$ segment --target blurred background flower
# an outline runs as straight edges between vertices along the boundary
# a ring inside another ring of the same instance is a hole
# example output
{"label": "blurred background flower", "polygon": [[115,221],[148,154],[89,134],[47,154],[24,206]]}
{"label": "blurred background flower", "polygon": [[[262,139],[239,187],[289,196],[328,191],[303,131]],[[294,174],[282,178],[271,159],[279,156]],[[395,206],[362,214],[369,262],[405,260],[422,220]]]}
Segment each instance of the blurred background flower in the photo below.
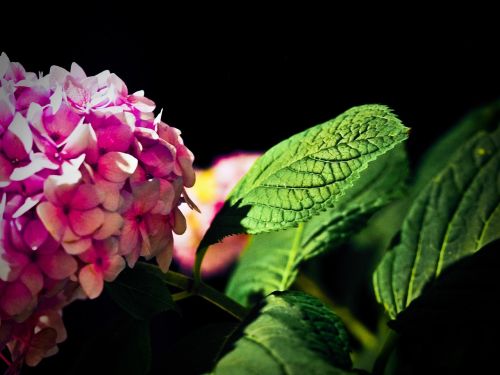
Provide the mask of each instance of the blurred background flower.
{"label": "blurred background flower", "polygon": [[[196,170],[197,181],[194,187],[187,189],[189,196],[202,212],[196,212],[183,205],[180,209],[186,217],[187,223],[187,229],[183,235],[175,236],[174,247],[174,259],[185,273],[191,272],[194,262],[196,250],[200,242],[216,214],[221,209],[226,198],[234,186],[245,174],[260,155],[259,153],[251,153],[241,152],[219,157],[210,168]],[[220,243],[211,246],[205,255],[202,266],[202,273],[206,278],[224,272],[237,258],[247,243],[249,236],[245,235],[235,235],[226,238]]]}

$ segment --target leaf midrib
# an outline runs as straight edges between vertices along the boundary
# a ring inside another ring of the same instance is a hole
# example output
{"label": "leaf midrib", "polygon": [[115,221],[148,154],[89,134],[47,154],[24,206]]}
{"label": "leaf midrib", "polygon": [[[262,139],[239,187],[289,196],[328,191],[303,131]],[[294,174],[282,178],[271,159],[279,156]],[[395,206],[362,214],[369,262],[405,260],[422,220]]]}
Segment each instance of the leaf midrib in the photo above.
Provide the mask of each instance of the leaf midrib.
{"label": "leaf midrib", "polygon": [[[488,160],[481,165],[467,183],[462,190],[462,194],[457,204],[452,213],[451,218],[447,225],[446,231],[440,244],[439,256],[434,278],[437,278],[442,271],[444,260],[444,255],[448,242],[447,240],[451,229],[461,208],[465,197],[468,193],[469,189],[473,186],[476,179],[500,154],[497,147]],[[422,249],[421,245],[422,227],[420,223],[419,228],[417,249],[412,266],[412,270],[405,297],[405,306],[408,306],[412,300],[414,289],[413,283],[414,284],[416,273],[416,268],[418,265]],[[453,167],[456,161],[452,161],[431,181],[432,187],[429,188],[429,192],[426,201],[428,202],[436,186],[436,181],[439,181],[445,173],[450,172],[452,175],[455,185],[459,188],[455,179],[455,173]],[[425,222],[429,212],[429,205],[427,204],[421,223]],[[396,297],[395,301],[395,305],[398,309],[398,300]],[[483,225],[482,234],[485,230],[486,226],[486,221],[484,227]],[[391,284],[391,288],[394,290]]]}
{"label": "leaf midrib", "polygon": [[463,193],[458,203],[453,212],[451,219],[448,223],[445,235],[441,243],[440,254],[435,276],[436,278],[440,274],[443,266],[444,260],[444,255],[448,242],[447,240],[452,226],[456,220],[458,214],[466,196],[468,196],[469,190],[473,186],[475,181],[478,176],[482,174],[487,167],[500,156],[497,148],[490,159],[480,166],[463,191]]}

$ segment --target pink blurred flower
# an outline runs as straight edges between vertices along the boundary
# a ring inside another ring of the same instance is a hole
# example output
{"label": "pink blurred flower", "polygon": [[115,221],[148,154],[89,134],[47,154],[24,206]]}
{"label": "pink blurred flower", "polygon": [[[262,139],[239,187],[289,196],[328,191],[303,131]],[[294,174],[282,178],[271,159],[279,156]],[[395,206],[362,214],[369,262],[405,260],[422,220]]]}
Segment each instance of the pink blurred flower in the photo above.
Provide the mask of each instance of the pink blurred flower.
{"label": "pink blurred flower", "polygon": [[[175,237],[174,258],[185,272],[191,272],[194,262],[196,249],[216,214],[221,209],[226,198],[234,186],[245,174],[260,154],[256,153],[237,153],[232,155],[221,157],[208,169],[196,171],[197,183],[193,188],[188,189],[189,195],[200,209],[201,214],[195,212],[184,206],[180,208],[187,220],[187,229],[184,235]],[[247,235],[234,235],[226,238],[220,243],[211,246],[205,256],[202,266],[202,273],[206,276],[212,276],[225,270],[235,261],[249,240]]]}
{"label": "pink blurred flower", "polygon": [[108,71],[89,77],[75,62],[69,71],[54,65],[47,76],[27,72],[19,63],[11,62],[3,52],[0,56],[0,351],[7,346],[11,353],[14,373],[23,362],[31,366],[57,351],[56,344],[64,340],[66,335],[61,317],[62,308],[78,297],[96,298],[102,293],[104,282],[112,282],[125,267],[125,258],[131,268],[141,255],[148,259],[155,257],[162,270],[167,271],[172,257],[173,233],[183,233],[187,224],[178,206],[188,199],[183,188],[194,185],[193,155],[184,145],[178,130],[162,123],[161,114],[154,116],[155,104],[140,91],[130,95],[123,80]]}

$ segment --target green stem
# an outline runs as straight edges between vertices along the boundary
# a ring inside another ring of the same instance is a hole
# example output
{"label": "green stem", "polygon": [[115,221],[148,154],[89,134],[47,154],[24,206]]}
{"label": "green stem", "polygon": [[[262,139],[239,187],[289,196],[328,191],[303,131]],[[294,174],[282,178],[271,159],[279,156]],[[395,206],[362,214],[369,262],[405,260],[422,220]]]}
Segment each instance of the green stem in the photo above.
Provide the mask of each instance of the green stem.
{"label": "green stem", "polygon": [[372,373],[374,375],[383,375],[387,366],[390,357],[393,352],[396,345],[398,338],[398,334],[394,331],[390,330],[379,355],[378,356],[375,362]]}
{"label": "green stem", "polygon": [[[201,282],[197,286],[193,279],[183,274],[169,270],[163,277],[166,283],[182,290],[182,291],[173,295],[174,300],[176,298],[183,299],[193,295],[199,296],[217,306],[239,320],[243,320],[247,313],[247,309],[221,292]],[[151,265],[150,265],[152,267],[156,267]]]}
{"label": "green stem", "polygon": [[298,288],[319,299],[322,301],[334,311],[344,323],[349,332],[367,349],[372,349],[376,348],[378,340],[374,334],[367,328],[346,308],[338,305],[328,296],[320,288],[314,281],[302,273],[297,278],[295,283]]}
{"label": "green stem", "polygon": [[172,294],[172,298],[174,302],[175,302],[191,297],[193,294],[189,291],[185,290],[180,292]]}
{"label": "green stem", "polygon": [[241,321],[244,319],[247,314],[248,310],[243,306],[219,291],[203,283],[200,283],[197,289],[195,294],[200,296],[213,304],[217,306],[231,315]]}
{"label": "green stem", "polygon": [[[189,277],[181,273],[176,272],[172,271],[169,270],[167,273],[163,274],[164,279],[166,283],[170,285],[178,288],[184,290],[189,290],[191,289],[193,284],[193,280]],[[156,267],[157,266],[149,265],[152,267]]]}
{"label": "green stem", "polygon": [[208,246],[204,246],[206,247],[199,248],[196,253],[194,267],[193,266],[194,283],[194,287],[195,289],[202,283],[201,278],[201,268],[202,262],[206,253],[208,249]]}

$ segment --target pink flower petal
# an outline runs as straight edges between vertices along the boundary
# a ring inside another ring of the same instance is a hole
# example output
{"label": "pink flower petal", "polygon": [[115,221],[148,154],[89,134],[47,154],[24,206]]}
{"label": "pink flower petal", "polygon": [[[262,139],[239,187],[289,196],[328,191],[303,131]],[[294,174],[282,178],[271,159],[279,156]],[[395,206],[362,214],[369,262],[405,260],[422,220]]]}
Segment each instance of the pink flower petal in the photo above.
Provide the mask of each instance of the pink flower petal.
{"label": "pink flower petal", "polygon": [[91,239],[87,238],[80,238],[78,239],[62,241],[62,245],[66,253],[73,255],[77,255],[82,253],[89,249],[92,245],[92,243]]}
{"label": "pink flower petal", "polygon": [[3,151],[8,158],[22,160],[28,155],[32,148],[33,142],[33,136],[29,126],[28,122],[20,113],[16,113],[12,122],[9,126],[7,131],[4,135],[3,144]]}
{"label": "pink flower petal", "polygon": [[23,112],[28,109],[31,103],[37,103],[43,106],[48,104],[49,100],[50,92],[47,87],[43,87],[43,81],[38,83],[42,83],[42,85],[38,85],[30,87],[18,87],[16,91],[16,110]]}
{"label": "pink flower petal", "polygon": [[168,222],[168,216],[160,215],[148,215],[146,218],[146,223],[147,233],[151,248],[150,255],[155,256],[160,252],[173,240],[172,235],[172,231],[169,223]]}
{"label": "pink flower petal", "polygon": [[25,268],[22,274],[20,279],[24,284],[30,291],[33,297],[36,297],[43,288],[43,276],[36,264],[32,263]]}
{"label": "pink flower petal", "polygon": [[98,157],[97,142],[97,137],[91,125],[80,123],[69,136],[61,153],[66,158],[74,158],[82,154],[86,155],[85,159],[90,163],[95,163]]}
{"label": "pink flower petal", "polygon": [[194,172],[193,165],[193,157],[189,156],[179,156],[178,158],[178,162],[182,171],[182,175],[184,186],[189,187],[190,187],[194,186],[196,179],[195,170]]}
{"label": "pink flower petal", "polygon": [[73,274],[77,271],[78,266],[77,262],[73,256],[69,255],[62,251],[57,251],[56,253],[44,255],[44,254],[39,255],[37,259],[37,263],[45,274],[52,279],[58,280],[62,280],[68,277]]}
{"label": "pink flower petal", "polygon": [[45,154],[41,153],[31,153],[30,156],[31,162],[25,166],[21,167],[15,168],[10,177],[11,181],[20,181],[24,180],[45,169],[57,170],[59,166],[51,161]]}
{"label": "pink flower petal", "polygon": [[37,250],[47,239],[49,235],[45,227],[40,220],[35,219],[28,222],[25,226],[23,232],[23,237],[24,241],[28,247],[32,250]]}
{"label": "pink flower petal", "polygon": [[172,184],[168,181],[164,179],[160,179],[160,194],[159,199],[154,207],[150,212],[154,214],[158,213],[159,214],[166,215],[171,212],[175,197],[175,190]]}
{"label": "pink flower petal", "polygon": [[32,296],[30,290],[21,281],[17,281],[12,283],[8,283],[3,292],[2,298],[0,300],[0,308],[6,313],[11,316],[15,316],[20,314],[26,310],[31,304],[32,300]]}
{"label": "pink flower petal", "polygon": [[62,240],[68,225],[68,221],[66,216],[61,208],[49,202],[43,202],[38,205],[36,209],[38,216],[47,230],[52,236],[55,240],[60,241]]}
{"label": "pink flower petal", "polygon": [[136,249],[133,250],[127,255],[126,256],[127,265],[131,268],[133,268],[137,262],[138,259],[140,255],[140,251]]}
{"label": "pink flower petal", "polygon": [[[106,117],[96,128],[98,147],[109,152],[111,151],[124,152],[128,150],[133,139],[134,123],[134,119],[131,113],[123,113]],[[132,116],[132,119],[127,119],[128,116]]]}
{"label": "pink flower petal", "polygon": [[40,316],[39,321],[39,326],[44,327],[49,327],[54,329],[57,334],[57,338],[56,343],[60,343],[65,341],[67,337],[67,332],[64,325],[62,318],[62,310],[57,311],[49,310],[44,313],[44,315]]}
{"label": "pink flower petal", "polygon": [[164,249],[159,252],[156,256],[156,259],[159,266],[161,270],[165,273],[167,272],[170,266],[172,260],[173,252],[173,241],[169,241]]}
{"label": "pink flower petal", "polygon": [[103,280],[103,276],[101,272],[99,272],[93,264],[89,264],[81,269],[79,275],[79,281],[84,291],[90,299],[94,299],[98,297],[101,293],[103,289],[104,284]]}
{"label": "pink flower petal", "polygon": [[71,210],[69,214],[69,221],[73,230],[77,235],[84,236],[90,235],[103,225],[105,216],[103,211],[99,208],[96,208],[82,211],[78,210]]}
{"label": "pink flower petal", "polygon": [[105,179],[98,174],[95,174],[94,178],[96,186],[99,190],[103,200],[102,204],[105,209],[109,211],[116,211],[120,208],[121,198],[120,191],[123,187],[123,183],[116,183],[110,182]]}
{"label": "pink flower petal", "polygon": [[138,164],[138,160],[134,157],[128,154],[120,152],[109,152],[101,157],[98,162],[98,172],[106,179],[111,182],[124,182],[127,178],[133,174]]}
{"label": "pink flower petal", "polygon": [[2,272],[0,275],[0,279],[4,281],[12,282],[19,278],[23,271],[26,266],[30,263],[30,260],[24,253],[10,251],[3,254],[2,258],[5,260],[8,265],[8,272]]}
{"label": "pink flower petal", "polygon": [[40,361],[47,356],[56,345],[57,335],[55,329],[51,328],[45,328],[40,331],[36,333],[33,337],[31,341],[24,360],[27,365],[33,367],[39,364]]}
{"label": "pink flower petal", "polygon": [[0,56],[0,78],[3,78],[10,66],[10,61],[8,57],[5,52],[2,52]]}
{"label": "pink flower petal", "polygon": [[159,179],[152,179],[144,182],[132,184],[132,190],[134,198],[133,209],[136,213],[141,214],[147,213],[155,207],[160,197],[160,183]]}
{"label": "pink flower petal", "polygon": [[104,280],[110,282],[114,281],[119,274],[124,269],[126,264],[125,263],[124,259],[120,256],[118,255],[114,255],[116,256],[111,256],[109,259],[109,265],[107,269],[105,270],[104,275]]}
{"label": "pink flower petal", "polygon": [[87,76],[82,68],[75,62],[74,61],[71,65],[71,69],[70,72],[71,76],[77,79],[78,80],[83,80],[88,77]]}
{"label": "pink flower petal", "polygon": [[22,205],[16,210],[12,217],[15,219],[23,215],[40,202],[43,197],[42,193],[27,198],[26,199]]}
{"label": "pink flower petal", "polygon": [[46,131],[48,136],[58,145],[70,135],[81,121],[81,117],[72,110],[67,104],[63,103],[58,110],[54,105],[46,107],[43,111],[42,120],[44,128]]}
{"label": "pink flower petal", "polygon": [[81,181],[82,175],[80,171],[69,163],[63,163],[63,174],[59,176],[55,175],[51,175],[45,180],[44,187],[44,194],[49,201],[56,204],[66,204],[70,202]]}
{"label": "pink flower petal", "polygon": [[78,186],[71,201],[70,205],[72,209],[81,210],[88,210],[97,207],[101,203],[103,198],[103,194],[98,190],[96,186],[89,184],[83,184]]}
{"label": "pink flower petal", "polygon": [[0,92],[0,136],[3,132],[3,130],[7,128],[11,123],[13,119],[15,111],[15,108],[10,98],[1,91]]}
{"label": "pink flower petal", "polygon": [[104,220],[102,226],[93,234],[93,238],[97,240],[102,240],[106,239],[111,236],[117,234],[122,227],[124,223],[124,221],[121,215],[117,213],[108,212],[104,212]]}
{"label": "pink flower petal", "polygon": [[187,226],[186,221],[186,219],[180,210],[176,207],[174,210],[174,224],[172,230],[173,228],[174,233],[179,234],[177,235],[183,234],[186,230]]}
{"label": "pink flower petal", "polygon": [[67,98],[69,102],[73,104],[77,108],[85,108],[87,104],[91,101],[91,93],[86,90],[80,82],[76,79],[71,76],[68,76],[64,85],[64,90]]}
{"label": "pink flower petal", "polygon": [[162,177],[166,176],[171,173],[174,167],[175,148],[162,140],[155,145],[147,148],[141,153],[139,157],[140,161],[146,165],[146,169],[156,177]]}
{"label": "pink flower petal", "polygon": [[50,97],[50,106],[52,110],[54,113],[58,112],[61,105],[62,104],[63,96],[62,86],[58,85],[51,96]]}
{"label": "pink flower petal", "polygon": [[153,112],[155,108],[155,103],[151,100],[143,96],[136,96],[132,95],[130,96],[129,97],[129,102],[138,110],[142,112]]}
{"label": "pink flower petal", "polygon": [[7,186],[11,183],[10,176],[14,168],[13,167],[10,161],[3,157],[1,153],[0,154],[0,188],[2,188]]}
{"label": "pink flower petal", "polygon": [[125,255],[129,254],[135,249],[137,249],[139,242],[139,230],[137,224],[134,220],[125,220],[122,230],[120,238],[120,254]]}

